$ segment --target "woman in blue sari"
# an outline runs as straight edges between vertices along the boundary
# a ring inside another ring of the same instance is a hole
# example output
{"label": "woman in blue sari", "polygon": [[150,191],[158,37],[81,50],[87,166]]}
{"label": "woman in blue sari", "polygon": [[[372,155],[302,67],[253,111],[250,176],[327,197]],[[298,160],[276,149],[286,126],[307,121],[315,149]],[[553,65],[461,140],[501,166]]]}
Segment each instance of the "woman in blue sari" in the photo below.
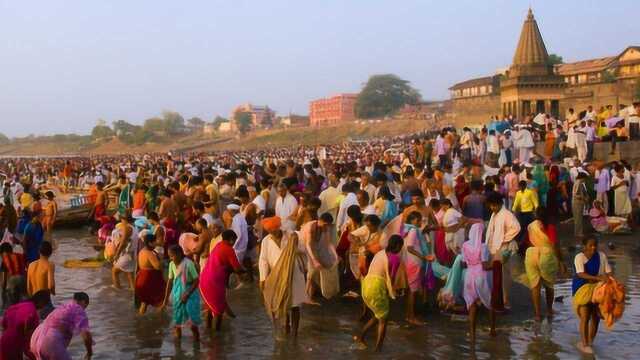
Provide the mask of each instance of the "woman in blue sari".
{"label": "woman in blue sari", "polygon": [[573,306],[575,311],[579,318],[580,322],[579,328],[581,336],[581,340],[577,345],[580,351],[589,354],[593,354],[592,344],[597,333],[600,317],[597,304],[592,303],[591,299],[596,286],[600,282],[608,280],[611,269],[605,254],[597,250],[598,244],[598,240],[592,236],[586,236],[583,242],[584,247],[582,251],[575,256],[574,264],[575,268],[575,275],[572,282]]}
{"label": "woman in blue sari", "polygon": [[398,209],[396,203],[394,202],[395,198],[387,186],[380,187],[378,198],[374,203],[374,207],[376,211],[376,215],[378,215],[381,220],[381,228],[382,228],[398,215]]}

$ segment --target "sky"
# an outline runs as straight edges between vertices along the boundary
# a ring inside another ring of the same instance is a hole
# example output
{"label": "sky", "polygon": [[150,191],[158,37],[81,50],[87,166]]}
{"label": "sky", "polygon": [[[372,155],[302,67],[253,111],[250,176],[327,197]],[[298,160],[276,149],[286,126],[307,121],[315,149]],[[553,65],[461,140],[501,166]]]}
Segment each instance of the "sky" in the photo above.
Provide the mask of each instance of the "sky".
{"label": "sky", "polygon": [[[137,124],[166,110],[179,111],[186,119],[196,115],[209,122],[217,115],[228,116],[235,105],[248,102],[259,105],[268,105],[280,114],[307,114],[309,101],[338,93],[359,91],[371,74],[393,73],[409,81],[429,100],[446,99],[450,85],[471,78],[490,75],[510,64],[528,7],[532,8],[549,52],[559,54],[568,62],[618,54],[629,45],[640,45],[640,27],[628,17],[638,11],[638,0],[529,0],[438,1],[416,0],[223,0],[194,1],[54,0],[33,1],[0,0],[0,132],[11,136],[42,135],[60,133],[88,134],[100,118],[110,122],[121,119]],[[615,20],[615,26],[609,25],[605,19]]]}

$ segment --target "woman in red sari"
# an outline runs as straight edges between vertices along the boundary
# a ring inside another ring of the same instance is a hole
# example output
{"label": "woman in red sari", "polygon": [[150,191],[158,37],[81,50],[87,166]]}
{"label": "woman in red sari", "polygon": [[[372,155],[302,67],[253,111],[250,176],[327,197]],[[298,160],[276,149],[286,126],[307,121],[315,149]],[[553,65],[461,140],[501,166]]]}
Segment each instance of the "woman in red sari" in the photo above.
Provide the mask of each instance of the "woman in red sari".
{"label": "woman in red sari", "polygon": [[457,201],[458,199],[458,204],[462,204],[465,197],[471,193],[469,184],[466,181],[464,176],[463,175],[459,175],[455,180],[456,184],[455,182],[454,190]]}
{"label": "woman in red sari", "polygon": [[207,262],[204,268],[201,272],[199,285],[202,298],[215,319],[215,331],[221,330],[222,316],[225,313],[233,319],[235,316],[229,307],[226,300],[226,290],[231,273],[243,273],[244,269],[240,264],[236,256],[233,246],[237,238],[237,236],[233,230],[227,230],[221,233],[222,240],[215,245],[210,254]]}
{"label": "woman in red sari", "polygon": [[141,304],[139,310],[140,315],[144,314],[148,305],[158,307],[162,304],[164,297],[165,282],[162,271],[162,263],[158,254],[154,251],[155,245],[155,236],[152,234],[147,234],[144,239],[144,243],[145,247],[138,253],[138,272],[136,276],[135,287],[135,296]]}

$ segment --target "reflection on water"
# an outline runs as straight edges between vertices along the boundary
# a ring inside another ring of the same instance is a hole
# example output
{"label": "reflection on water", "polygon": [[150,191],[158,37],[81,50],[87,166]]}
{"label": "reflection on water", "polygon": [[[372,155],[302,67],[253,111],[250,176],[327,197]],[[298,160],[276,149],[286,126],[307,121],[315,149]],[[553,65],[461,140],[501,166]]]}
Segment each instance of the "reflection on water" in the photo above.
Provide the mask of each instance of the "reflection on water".
{"label": "reflection on water", "polygon": [[[352,335],[361,325],[355,320],[360,306],[352,300],[340,299],[319,307],[303,307],[300,336],[297,342],[274,338],[271,325],[264,311],[256,287],[247,287],[230,292],[229,301],[239,318],[232,321],[225,320],[222,333],[211,336],[203,334],[202,344],[194,345],[189,332],[185,332],[181,343],[176,343],[172,337],[169,315],[152,311],[143,317],[137,316],[134,307],[132,294],[125,290],[112,290],[109,269],[65,269],[61,265],[65,259],[94,256],[93,241],[82,229],[65,229],[55,233],[61,244],[53,259],[58,264],[56,278],[59,296],[55,300],[59,303],[76,291],[85,291],[92,297],[88,312],[96,343],[94,359],[186,359],[255,358],[298,359],[321,358],[375,358],[413,359],[417,358],[458,359],[572,359],[581,358],[574,345],[578,340],[577,321],[571,310],[571,278],[562,278],[556,286],[556,297],[564,297],[563,302],[554,304],[556,315],[551,323],[546,320],[540,324],[533,322],[528,290],[522,285],[514,284],[512,314],[498,318],[498,338],[489,338],[486,313],[482,313],[475,350],[470,348],[466,334],[468,326],[465,317],[436,314],[432,309],[425,312],[427,326],[419,328],[407,326],[403,321],[404,299],[393,308],[383,354],[377,355],[369,351],[356,350],[353,346]],[[627,286],[628,300],[624,316],[611,332],[602,329],[596,340],[595,350],[599,358],[622,359],[637,358],[640,348],[640,306],[638,302],[640,295],[640,259],[636,243],[636,235],[606,239],[616,245],[612,251],[603,243],[600,248],[607,253],[618,277]],[[74,339],[71,349],[74,359],[85,355],[80,339]],[[574,254],[567,254],[565,261],[569,267]],[[515,267],[514,276],[522,269]]]}

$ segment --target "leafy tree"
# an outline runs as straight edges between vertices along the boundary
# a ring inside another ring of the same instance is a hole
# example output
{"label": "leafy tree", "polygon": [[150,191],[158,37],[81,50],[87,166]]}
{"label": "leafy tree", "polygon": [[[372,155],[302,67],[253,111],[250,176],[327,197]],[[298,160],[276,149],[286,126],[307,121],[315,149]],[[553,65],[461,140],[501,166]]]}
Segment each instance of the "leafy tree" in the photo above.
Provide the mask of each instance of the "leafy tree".
{"label": "leafy tree", "polygon": [[356,99],[355,109],[356,113],[359,118],[371,118],[387,116],[393,113],[406,104],[415,104],[419,102],[421,98],[421,94],[417,90],[410,86],[410,82],[402,79],[392,74],[372,75]]}
{"label": "leafy tree", "polygon": [[185,126],[185,122],[183,117],[177,112],[171,111],[163,111],[162,116],[163,121],[164,119],[165,132],[169,135],[173,135],[178,134],[182,132]]}
{"label": "leafy tree", "polygon": [[114,135],[114,131],[109,127],[105,125],[96,125],[92,130],[91,135],[92,139],[96,140],[99,139],[111,137]]}
{"label": "leafy tree", "polygon": [[205,124],[205,121],[198,117],[193,117],[186,121],[192,128],[203,128]]}
{"label": "leafy tree", "polygon": [[160,132],[165,131],[166,127],[165,125],[165,121],[163,119],[156,117],[145,120],[143,127],[144,130],[150,132]]}
{"label": "leafy tree", "polygon": [[239,131],[243,134],[247,132],[251,129],[252,123],[252,117],[251,113],[238,111],[234,115],[234,120]]}
{"label": "leafy tree", "polygon": [[212,123],[212,124],[216,130],[219,129],[220,125],[225,122],[228,122],[229,120],[225,118],[218,115],[218,116],[215,117]]}
{"label": "leafy tree", "polygon": [[562,64],[564,63],[563,58],[563,57],[556,54],[550,54],[548,57],[548,64],[551,65],[555,65]]}
{"label": "leafy tree", "polygon": [[120,137],[132,134],[141,126],[134,125],[124,120],[118,120],[113,122],[113,131],[115,132],[116,136]]}
{"label": "leafy tree", "polygon": [[0,134],[0,145],[4,145],[10,143],[11,141],[5,134],[1,133]]}

